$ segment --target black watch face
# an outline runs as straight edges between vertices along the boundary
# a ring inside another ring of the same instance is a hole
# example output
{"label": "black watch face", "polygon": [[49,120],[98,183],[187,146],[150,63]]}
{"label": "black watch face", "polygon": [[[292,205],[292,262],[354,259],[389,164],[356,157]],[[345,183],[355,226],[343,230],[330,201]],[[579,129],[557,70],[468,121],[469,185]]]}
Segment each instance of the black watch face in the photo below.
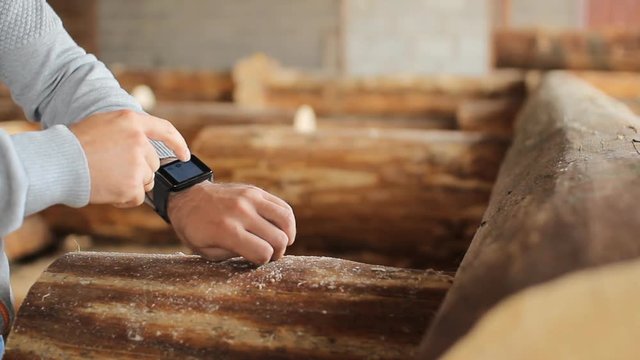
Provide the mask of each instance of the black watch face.
{"label": "black watch face", "polygon": [[177,161],[171,163],[163,166],[159,169],[159,173],[173,184],[175,185],[198,179],[211,173],[211,169],[194,156],[192,156],[191,160],[187,162]]}

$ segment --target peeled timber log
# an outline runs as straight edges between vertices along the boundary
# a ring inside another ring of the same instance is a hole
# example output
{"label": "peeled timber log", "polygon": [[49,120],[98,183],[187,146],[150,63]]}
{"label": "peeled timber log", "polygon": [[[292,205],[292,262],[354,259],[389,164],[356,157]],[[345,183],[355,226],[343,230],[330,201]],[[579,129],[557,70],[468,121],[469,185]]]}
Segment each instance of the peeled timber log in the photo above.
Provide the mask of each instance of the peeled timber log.
{"label": "peeled timber log", "polygon": [[19,312],[7,344],[5,359],[58,358],[129,359],[152,358],[251,359],[407,359],[413,356],[423,332],[450,285],[452,277],[433,271],[408,270],[369,265],[329,258],[291,257],[257,268],[237,259],[219,263],[208,262],[199,257],[179,255],[130,255],[107,253],[71,253],[53,263],[32,288]]}
{"label": "peeled timber log", "polygon": [[639,257],[640,207],[636,204],[640,193],[640,152],[633,140],[639,137],[640,120],[623,105],[567,73],[552,73],[546,77],[537,93],[529,101],[517,123],[515,140],[502,167],[481,227],[476,234],[456,276],[456,280],[423,343],[421,358],[433,360],[469,331],[479,318],[502,299],[528,287],[549,281],[570,272]]}
{"label": "peeled timber log", "polygon": [[475,131],[495,134],[507,136],[511,136],[513,132],[513,125],[518,112],[522,106],[523,100],[519,98],[505,98],[501,99],[475,99],[464,101],[459,108],[457,112],[457,117],[458,127],[464,131]]}
{"label": "peeled timber log", "polygon": [[158,101],[230,101],[233,91],[234,85],[230,73],[223,73],[207,71],[189,71],[166,69],[143,70],[116,66],[111,68],[115,76],[125,90],[130,91],[137,86],[144,85],[151,87]]}
{"label": "peeled timber log", "polygon": [[579,271],[569,274],[558,279],[529,288],[509,297],[493,308],[482,318],[474,329],[443,356],[441,360],[511,360],[568,359],[597,360],[614,358],[618,360],[636,360],[638,356],[637,335],[640,331],[640,319],[637,309],[640,298],[640,261],[635,260]]}
{"label": "peeled timber log", "polygon": [[[455,269],[476,229],[486,206],[497,170],[508,145],[508,140],[495,136],[447,131],[339,129],[322,129],[312,134],[298,134],[290,127],[266,126],[221,126],[206,128],[192,144],[192,150],[213,167],[217,181],[255,184],[279,195],[293,205],[298,221],[298,240],[293,250],[299,253],[338,254],[342,257],[360,259],[363,251],[403,260],[402,265],[420,267],[439,265],[443,269]],[[44,212],[55,230],[131,241],[157,242],[176,241],[174,232],[151,210],[142,208],[125,211],[107,206],[79,210],[59,207]],[[384,263],[399,264],[393,260]]]}
{"label": "peeled timber log", "polygon": [[[295,115],[295,111],[291,110],[264,109],[260,110],[243,108],[231,103],[193,102],[159,102],[149,113],[171,121],[190,144],[204,127],[216,125],[293,125]],[[424,118],[385,118],[369,116],[362,117],[339,117],[318,119],[318,127],[323,128],[357,127],[366,128],[405,128],[428,129],[455,129],[455,119],[438,117]]]}
{"label": "peeled timber log", "polygon": [[299,246],[304,246],[311,250],[329,248],[346,252],[365,249],[379,253],[412,259],[414,266],[435,265],[447,269],[457,267],[457,263],[464,253],[485,209],[496,173],[509,141],[503,138],[451,131],[332,129],[320,130],[311,134],[301,134],[288,127],[212,127],[205,129],[193,143],[192,150],[213,167],[218,181],[255,184],[282,197],[294,207],[298,223]]}
{"label": "peeled timber log", "polygon": [[494,37],[494,46],[496,66],[500,68],[551,69],[596,70],[640,71],[640,31],[624,31],[620,30],[606,31],[556,31],[540,29],[527,30],[502,29],[495,32]]}
{"label": "peeled timber log", "polygon": [[38,215],[33,215],[25,219],[21,228],[5,237],[3,240],[4,251],[10,261],[17,260],[34,255],[53,244],[54,238],[49,226],[42,216]]}
{"label": "peeled timber log", "polygon": [[463,99],[473,97],[523,96],[525,90],[523,73],[516,71],[501,71],[483,78],[451,76],[411,77],[396,76],[369,78],[344,78],[310,74],[282,68],[277,62],[262,55],[258,55],[242,61],[235,67],[233,75],[236,86],[233,99],[241,106],[249,108],[294,109],[306,104],[312,107],[322,116],[353,115],[398,116],[403,117],[454,116],[457,108]]}

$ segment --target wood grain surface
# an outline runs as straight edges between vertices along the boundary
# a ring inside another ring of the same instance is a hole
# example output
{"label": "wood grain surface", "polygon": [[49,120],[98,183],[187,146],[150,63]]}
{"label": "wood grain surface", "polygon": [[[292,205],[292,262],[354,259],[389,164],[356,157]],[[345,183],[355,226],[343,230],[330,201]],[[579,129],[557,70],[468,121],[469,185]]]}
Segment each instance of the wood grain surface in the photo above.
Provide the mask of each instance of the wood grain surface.
{"label": "wood grain surface", "polygon": [[225,359],[408,359],[413,355],[424,330],[453,280],[448,274],[432,271],[407,270],[369,265],[329,258],[291,257],[257,268],[237,259],[219,263],[209,262],[196,256],[174,255],[130,255],[110,253],[70,253],[51,265],[31,290],[19,312],[7,345],[6,359],[58,358],[75,359],[139,359],[144,358]]}

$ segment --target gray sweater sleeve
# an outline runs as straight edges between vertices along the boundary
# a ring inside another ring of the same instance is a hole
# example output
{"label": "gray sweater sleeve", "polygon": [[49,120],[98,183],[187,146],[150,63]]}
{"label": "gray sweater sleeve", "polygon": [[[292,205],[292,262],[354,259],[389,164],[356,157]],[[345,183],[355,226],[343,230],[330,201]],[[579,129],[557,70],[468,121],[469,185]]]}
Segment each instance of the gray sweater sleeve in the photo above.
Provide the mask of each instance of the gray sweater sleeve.
{"label": "gray sweater sleeve", "polygon": [[90,178],[86,158],[78,141],[66,126],[95,113],[124,109],[141,110],[138,104],[122,89],[107,68],[92,55],[86,54],[68,35],[57,16],[44,0],[0,0],[0,79],[8,85],[15,101],[23,107],[29,119],[41,122],[46,130],[12,136],[0,131],[0,238],[20,226],[23,217],[56,204],[80,207],[88,204],[90,192]]}

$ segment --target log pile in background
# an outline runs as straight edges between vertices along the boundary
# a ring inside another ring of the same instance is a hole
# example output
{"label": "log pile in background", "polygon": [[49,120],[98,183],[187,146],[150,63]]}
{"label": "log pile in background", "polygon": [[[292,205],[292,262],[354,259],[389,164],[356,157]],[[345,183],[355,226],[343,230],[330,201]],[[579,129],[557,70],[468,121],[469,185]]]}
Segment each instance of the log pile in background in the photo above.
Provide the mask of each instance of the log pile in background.
{"label": "log pile in background", "polygon": [[640,31],[619,30],[605,31],[557,31],[542,29],[498,29],[494,34],[494,56],[497,68],[552,69],[640,71]]}
{"label": "log pile in background", "polygon": [[[266,109],[248,109],[229,103],[178,101],[164,101],[159,103],[149,112],[154,115],[171,121],[190,144],[204,127],[215,125],[293,125],[296,111],[290,110]],[[366,117],[340,116],[342,117],[320,118],[317,124],[319,128],[342,128],[346,127],[375,128],[383,129],[390,128],[440,129],[456,129],[456,123],[452,119],[435,117],[423,119],[409,118],[388,118],[372,116]]]}
{"label": "log pile in background", "polygon": [[41,215],[33,215],[25,219],[20,229],[10,234],[3,239],[4,251],[10,261],[19,260],[37,254],[54,244],[54,238],[48,223]]}
{"label": "log pile in background", "polygon": [[[449,293],[423,344],[423,359],[434,359],[470,330],[480,317],[505,297],[531,286],[549,281],[570,272],[640,257],[639,230],[640,207],[636,204],[640,193],[640,154],[632,140],[639,139],[640,120],[623,105],[568,74],[555,73],[546,77],[537,94],[529,101],[517,123],[515,140],[501,169],[489,207],[456,276],[456,282]],[[518,326],[514,319],[507,326],[511,329]]]}
{"label": "log pile in background", "polygon": [[208,262],[198,257],[179,255],[132,255],[101,253],[72,253],[55,261],[32,288],[20,311],[7,344],[6,359],[47,358],[121,358],[134,359],[142,357],[203,358],[351,359],[355,358],[408,359],[413,356],[424,330],[451,284],[452,278],[440,272],[399,269],[370,265],[329,258],[291,257],[257,268],[237,259],[221,263]]}
{"label": "log pile in background", "polygon": [[351,128],[321,130],[311,134],[300,134],[288,127],[211,127],[203,130],[191,149],[216,169],[216,177],[219,181],[252,183],[277,194],[292,204],[297,214],[300,244],[311,250],[328,248],[347,254],[351,251],[366,249],[377,253],[411,260],[412,267],[437,264],[443,268],[455,268],[478,224],[487,202],[496,173],[509,142],[503,138],[462,132],[389,129],[382,131]]}
{"label": "log pile in background", "polygon": [[453,76],[408,77],[398,76],[367,78],[344,78],[305,73],[283,68],[275,61],[263,55],[257,55],[240,62],[235,68],[233,74],[236,85],[234,98],[239,105],[247,108],[270,109],[295,109],[302,105],[310,105],[322,116],[356,115],[367,116],[404,117],[428,118],[433,116],[454,118],[461,102],[467,99],[476,98],[525,97],[524,75],[518,71],[502,71],[480,78]]}
{"label": "log pile in background", "polygon": [[155,69],[151,70],[135,69],[119,66],[112,66],[111,70],[124,89],[130,92],[137,86],[146,85],[153,90],[158,101],[231,101],[234,85],[230,73],[200,70]]}
{"label": "log pile in background", "polygon": [[[299,230],[299,245],[310,251],[335,254],[354,259],[361,259],[362,250],[383,255],[383,263],[394,264],[401,258],[403,264],[422,267],[435,264],[445,269],[455,269],[479,223],[489,197],[493,181],[509,141],[500,137],[462,132],[389,129],[383,131],[354,128],[328,128],[312,134],[298,134],[291,127],[273,126],[221,126],[204,129],[192,145],[192,151],[214,168],[217,181],[253,183],[277,194],[293,205],[297,215]],[[176,240],[173,231],[151,210],[143,208],[124,211],[107,206],[99,207],[94,206],[78,210],[58,206],[44,212],[57,231],[88,234],[100,237],[130,239],[155,243]]]}

